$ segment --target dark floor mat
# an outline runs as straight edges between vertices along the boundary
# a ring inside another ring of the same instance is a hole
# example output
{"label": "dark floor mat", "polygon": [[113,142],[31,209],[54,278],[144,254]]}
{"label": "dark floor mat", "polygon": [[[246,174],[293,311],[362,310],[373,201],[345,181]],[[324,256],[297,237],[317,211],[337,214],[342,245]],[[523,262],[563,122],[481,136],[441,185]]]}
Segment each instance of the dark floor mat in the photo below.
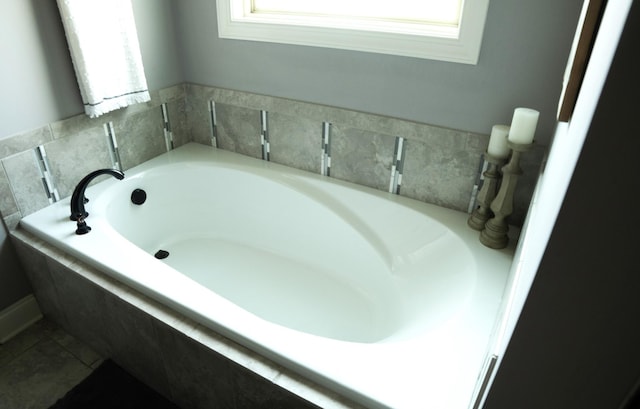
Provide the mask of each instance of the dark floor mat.
{"label": "dark floor mat", "polygon": [[110,360],[106,360],[85,379],[71,390],[62,398],[57,401],[50,409],[134,409],[143,408],[166,409],[180,409],[179,407],[129,374]]}

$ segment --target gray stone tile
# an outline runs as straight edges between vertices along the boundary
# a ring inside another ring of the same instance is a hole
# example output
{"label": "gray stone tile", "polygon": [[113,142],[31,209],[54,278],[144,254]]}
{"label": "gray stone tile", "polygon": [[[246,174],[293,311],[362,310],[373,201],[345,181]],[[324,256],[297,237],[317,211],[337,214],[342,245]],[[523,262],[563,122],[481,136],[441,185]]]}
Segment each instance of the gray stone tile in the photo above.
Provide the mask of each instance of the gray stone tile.
{"label": "gray stone tile", "polygon": [[235,408],[236,396],[238,392],[235,388],[235,383],[231,376],[231,361],[205,347],[199,343],[188,338],[162,323],[155,321],[156,331],[161,349],[168,379],[172,389],[172,400],[182,407],[196,409],[223,408]]}
{"label": "gray stone tile", "polygon": [[161,103],[167,103],[179,101],[184,101],[186,94],[186,88],[187,84],[179,84],[158,90],[158,97]]}
{"label": "gray stone tile", "polygon": [[78,383],[91,373],[91,369],[84,365],[58,344],[51,340],[45,339],[40,342],[5,366],[0,368],[0,407],[15,409],[46,409]]}
{"label": "gray stone tile", "polygon": [[48,276],[48,269],[46,260],[43,254],[22,240],[22,239],[11,236],[13,246],[24,269],[36,292],[36,299],[37,297],[37,292],[43,288],[53,288],[50,283],[50,281],[45,285],[41,281],[44,277]]}
{"label": "gray stone tile", "polygon": [[185,83],[185,93],[188,98],[194,96],[205,99],[212,99],[214,94],[215,87],[207,86],[194,83]]}
{"label": "gray stone tile", "polygon": [[3,345],[3,349],[8,353],[14,356],[18,356],[31,348],[47,336],[45,332],[39,324],[42,320],[16,335]]}
{"label": "gray stone tile", "polygon": [[161,95],[164,94],[161,90],[150,90],[149,93],[151,99],[145,103],[131,105],[123,109],[118,110],[113,112],[117,114],[117,117],[114,117],[114,121],[120,121],[125,120],[127,116],[134,115],[138,113],[143,112],[150,109],[159,108],[163,102],[168,102],[167,98],[162,98]]}
{"label": "gray stone tile", "polygon": [[274,162],[300,169],[318,173],[320,172],[322,137],[322,122],[301,117],[295,117],[277,113],[270,112],[268,116],[270,148],[270,160]]}
{"label": "gray stone tile", "polygon": [[47,318],[43,318],[34,324],[30,327],[42,334],[42,339],[46,338],[55,339],[58,333],[64,333],[57,324]]}
{"label": "gray stone tile", "polygon": [[30,131],[24,132],[5,138],[0,139],[0,159],[31,149],[48,142],[53,138],[50,127],[48,125]]}
{"label": "gray stone tile", "polygon": [[[463,211],[467,210],[478,164],[478,157],[475,153],[464,150],[464,143],[460,143],[459,149],[437,149],[430,145],[410,139],[407,144],[402,183],[400,194],[405,196],[445,207]],[[446,142],[455,145],[455,140]]]}
{"label": "gray stone tile", "polygon": [[58,328],[48,332],[48,336],[55,341],[85,365],[94,368],[96,364],[103,361],[103,357],[89,346],[75,337]]}
{"label": "gray stone tile", "polygon": [[108,141],[103,125],[87,128],[77,133],[68,134],[63,138],[59,138],[45,145],[47,155],[53,178],[53,182],[56,187],[61,198],[70,196],[78,182],[87,174],[98,169],[112,167]]}
{"label": "gray stone tile", "polygon": [[156,109],[160,106],[159,91],[151,91],[152,101],[132,105],[109,112],[96,118],[89,118],[86,114],[81,114],[58,121],[49,124],[54,139],[66,138],[70,135],[80,134],[92,128],[101,128],[105,124],[109,122],[121,122],[130,117],[149,110]]}
{"label": "gray stone tile", "polygon": [[185,102],[183,98],[182,100],[172,101],[167,103],[167,109],[169,116],[169,120],[172,132],[174,147],[176,148],[187,143],[191,140],[189,127],[188,127],[185,109]]}
{"label": "gray stone tile", "polygon": [[3,221],[9,232],[17,228],[19,224],[19,222],[22,216],[18,211],[14,213],[7,216],[3,215]]}
{"label": "gray stone tile", "polygon": [[268,408],[291,409],[319,409],[319,407],[257,375],[246,369],[237,366],[232,377],[235,390],[239,391],[236,396],[235,408],[240,409]]}
{"label": "gray stone tile", "polygon": [[18,211],[18,207],[15,200],[8,178],[3,166],[2,166],[0,162],[0,214],[7,216],[14,213]]}
{"label": "gray stone tile", "polygon": [[187,122],[191,139],[194,142],[209,145],[211,144],[212,130],[211,128],[212,124],[209,106],[210,96],[200,91],[203,87],[197,87],[189,86],[187,89],[186,112]]}
{"label": "gray stone tile", "polygon": [[65,319],[62,329],[81,340],[102,356],[110,356],[110,346],[106,338],[106,328],[105,317],[107,313],[105,297],[105,293],[93,283],[77,274],[69,268],[51,259],[47,259],[52,280],[59,302],[59,306]]}
{"label": "gray stone tile", "polygon": [[109,340],[109,349],[111,358],[125,368],[133,375],[155,390],[169,398],[169,383],[167,378],[160,348],[157,340],[152,318],[144,312],[129,304],[117,296],[110,293],[105,293],[105,311],[103,312],[104,332],[105,339]]}
{"label": "gray stone tile", "polygon": [[293,100],[273,97],[268,100],[268,108],[270,112],[276,112],[296,117],[301,117],[315,120],[321,122],[325,121],[330,122],[340,122],[343,117],[341,114],[345,111],[336,108]]}
{"label": "gray stone tile", "polygon": [[15,357],[4,344],[0,344],[0,368],[5,366],[11,362]]}
{"label": "gray stone tile", "polygon": [[207,95],[209,99],[213,99],[216,103],[220,103],[233,106],[247,108],[251,110],[261,110],[272,111],[273,103],[276,100],[280,100],[282,99],[269,96],[249,93],[235,90],[210,87],[199,87],[198,91],[203,95]]}
{"label": "gray stone tile", "polygon": [[124,170],[129,169],[157,156],[166,152],[166,145],[163,128],[162,112],[160,107],[159,107],[125,117],[121,120],[114,122],[115,133],[118,144],[120,156]]}
{"label": "gray stone tile", "polygon": [[19,210],[23,217],[28,215],[50,204],[47,197],[42,181],[38,165],[33,150],[29,150],[9,157],[2,160],[2,164],[5,170]]}
{"label": "gray stone tile", "polygon": [[[311,404],[267,379],[221,355],[212,349],[216,347],[224,351],[225,347],[208,337],[221,338],[221,336],[204,327],[191,334],[196,338],[202,337],[209,338],[201,343],[156,320],[155,324],[169,378],[174,391],[173,400],[185,408],[207,408],[228,407],[240,409],[261,408],[283,408],[309,409],[317,407]],[[215,347],[209,348],[205,344],[210,341]],[[235,359],[240,358],[236,354]]]}
{"label": "gray stone tile", "polygon": [[12,242],[32,287],[39,306],[44,316],[55,322],[59,325],[66,325],[66,319],[62,314],[54,284],[51,278],[45,256],[37,250],[16,237],[12,237]]}
{"label": "gray stone tile", "polygon": [[262,158],[261,137],[261,118],[259,110],[245,108],[226,104],[216,103],[216,111],[218,135],[218,146],[223,149],[239,153],[256,158]]}
{"label": "gray stone tile", "polygon": [[332,126],[331,133],[331,176],[388,192],[395,142],[395,137],[383,134],[351,128],[344,128],[337,126]]}
{"label": "gray stone tile", "polygon": [[72,135],[82,134],[94,128],[102,129],[103,125],[113,119],[113,113],[109,113],[96,118],[89,118],[87,115],[83,114],[78,115],[54,122],[50,124],[52,135],[54,139],[65,139]]}

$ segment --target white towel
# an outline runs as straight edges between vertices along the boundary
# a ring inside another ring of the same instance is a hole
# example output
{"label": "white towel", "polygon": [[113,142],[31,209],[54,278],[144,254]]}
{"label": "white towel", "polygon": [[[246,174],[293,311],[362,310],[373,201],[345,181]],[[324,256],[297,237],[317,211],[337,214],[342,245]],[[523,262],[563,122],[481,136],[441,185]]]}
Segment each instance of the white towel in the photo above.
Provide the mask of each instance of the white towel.
{"label": "white towel", "polygon": [[86,114],[93,118],[116,109],[137,103],[149,101],[150,99],[130,0],[57,0],[82,97]]}

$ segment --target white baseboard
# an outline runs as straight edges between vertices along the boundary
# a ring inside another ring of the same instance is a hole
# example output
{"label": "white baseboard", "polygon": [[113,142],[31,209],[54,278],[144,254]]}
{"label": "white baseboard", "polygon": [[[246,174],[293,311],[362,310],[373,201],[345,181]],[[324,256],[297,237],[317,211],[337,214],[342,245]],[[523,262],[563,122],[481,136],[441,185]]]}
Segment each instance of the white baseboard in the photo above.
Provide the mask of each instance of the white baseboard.
{"label": "white baseboard", "polygon": [[14,336],[42,318],[42,314],[34,296],[30,294],[0,312],[0,344],[4,343]]}

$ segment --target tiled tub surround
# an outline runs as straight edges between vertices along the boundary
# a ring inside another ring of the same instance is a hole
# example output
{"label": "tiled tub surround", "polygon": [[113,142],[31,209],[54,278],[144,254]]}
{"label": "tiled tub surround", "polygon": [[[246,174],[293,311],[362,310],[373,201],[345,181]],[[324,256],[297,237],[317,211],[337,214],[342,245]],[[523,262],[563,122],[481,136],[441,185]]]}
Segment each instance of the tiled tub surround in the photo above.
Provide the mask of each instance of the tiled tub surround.
{"label": "tiled tub surround", "polygon": [[[330,176],[386,191],[397,174],[395,148],[400,138],[404,144],[399,195],[462,211],[468,210],[480,163],[488,142],[488,135],[453,130],[403,120],[285,99],[191,84],[183,84],[154,92],[150,102],[115,111],[95,119],[80,115],[46,125],[40,128],[0,139],[0,212],[9,229],[14,228],[20,218],[48,205],[52,200],[44,186],[48,184],[60,199],[69,196],[76,183],[88,172],[98,168],[120,166],[126,170],[164,152],[171,146],[179,146],[190,141],[216,145],[220,148],[259,158],[263,157],[263,117],[267,117],[269,160],[299,169],[326,174],[328,157]],[[521,165],[524,171],[517,188],[510,224],[521,225],[529,203],[545,147],[537,146],[524,156]],[[40,160],[37,152],[44,152],[45,161]],[[325,147],[325,132],[329,138],[329,144]],[[118,155],[113,155],[114,144]]]}
{"label": "tiled tub surround", "polygon": [[[44,187],[49,183],[60,198],[68,196],[75,183],[90,170],[119,164],[126,170],[166,151],[171,137],[175,147],[191,140],[260,158],[265,154],[261,141],[268,136],[269,160],[305,170],[325,174],[329,169],[331,176],[388,191],[394,175],[398,175],[395,148],[400,137],[405,143],[400,194],[454,209],[467,210],[481,155],[486,147],[488,136],[440,128],[401,120],[278,98],[189,84],[184,84],[154,92],[150,102],[114,112],[93,120],[81,115],[47,125],[35,130],[0,139],[0,211],[7,226],[13,230],[21,218],[46,206],[52,201]],[[543,147],[538,146],[524,158],[523,171],[511,222],[518,225],[524,216],[543,154]],[[54,250],[48,249],[50,260],[39,263],[29,274],[35,281],[34,271],[49,276],[50,265],[59,270],[67,263],[78,269],[81,264]],[[157,374],[153,367],[146,367],[137,372],[124,365],[145,381]],[[101,332],[93,324],[75,328],[87,337]],[[60,316],[55,322],[68,323],[65,328],[75,325],[75,315],[70,319]],[[269,370],[266,379],[287,379]],[[61,292],[63,287],[54,289],[48,280],[45,292]],[[24,263],[32,264],[32,260],[21,251]],[[262,119],[266,113],[268,118],[266,135]],[[117,145],[117,156],[112,155],[114,137]],[[324,140],[328,129],[331,137],[330,145]],[[45,313],[52,314],[53,309],[42,306]],[[140,332],[139,328],[129,328],[130,333]],[[40,148],[44,149],[45,161],[39,161],[42,157]],[[144,304],[140,310],[147,311],[148,305]],[[98,336],[93,344],[103,342]],[[14,235],[25,235],[18,230]],[[47,248],[39,243],[36,248]],[[84,314],[80,308],[75,314]],[[194,333],[192,327],[185,332]]]}

